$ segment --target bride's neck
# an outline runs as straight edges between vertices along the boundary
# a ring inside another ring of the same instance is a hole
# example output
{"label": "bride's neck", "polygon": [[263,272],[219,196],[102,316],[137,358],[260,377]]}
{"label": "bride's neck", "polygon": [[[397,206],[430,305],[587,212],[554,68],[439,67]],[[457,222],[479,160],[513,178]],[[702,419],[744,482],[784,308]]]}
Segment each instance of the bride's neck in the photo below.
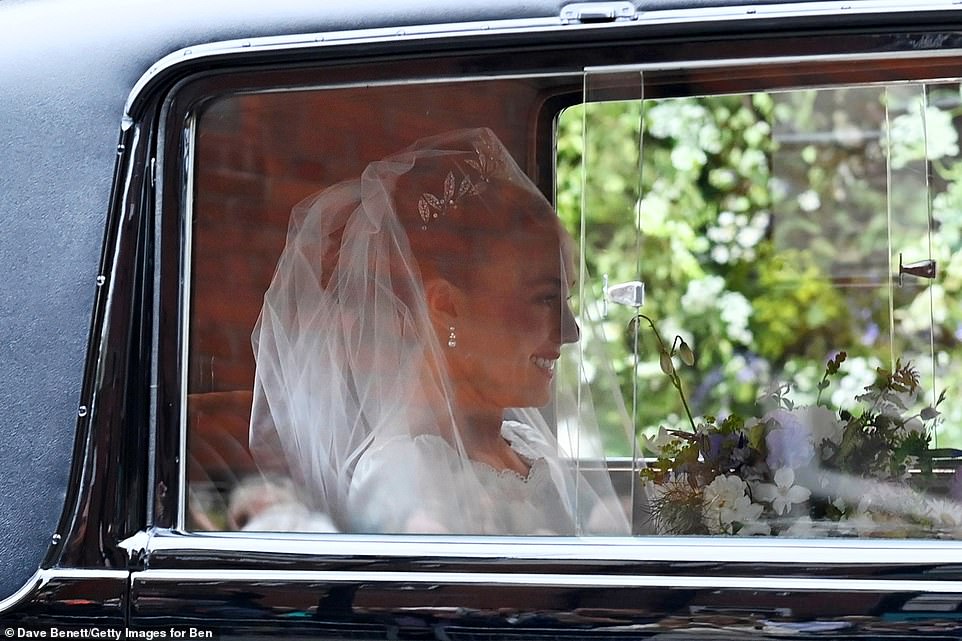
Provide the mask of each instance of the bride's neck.
{"label": "bride's neck", "polygon": [[492,412],[466,412],[457,417],[460,436],[470,454],[474,449],[483,450],[498,449],[504,442],[501,432],[503,417],[502,411]]}
{"label": "bride's neck", "polygon": [[512,470],[524,476],[528,474],[530,467],[510,446],[501,434],[501,430],[503,419],[503,411],[493,412],[479,412],[463,416],[459,422],[459,433],[469,458],[486,464],[498,470]]}
{"label": "bride's neck", "polygon": [[[433,426],[435,430],[440,430],[439,434],[453,445],[459,441],[469,459],[485,463],[498,470],[513,470],[526,476],[530,467],[510,446],[501,434],[504,409],[489,406],[470,396],[466,398],[463,390],[455,390],[453,404],[441,394],[434,398],[424,397],[421,412],[412,413],[413,408],[420,405],[413,403],[408,406],[409,418],[414,425]],[[433,389],[431,385],[422,385],[421,390]],[[452,427],[458,431],[456,435],[451,433]]]}

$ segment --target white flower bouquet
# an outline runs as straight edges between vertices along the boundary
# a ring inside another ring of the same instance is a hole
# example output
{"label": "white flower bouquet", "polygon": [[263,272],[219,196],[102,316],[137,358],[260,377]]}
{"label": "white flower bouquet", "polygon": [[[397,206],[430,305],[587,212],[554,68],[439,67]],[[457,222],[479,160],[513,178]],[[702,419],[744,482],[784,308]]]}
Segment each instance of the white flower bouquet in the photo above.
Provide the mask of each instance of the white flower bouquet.
{"label": "white flower bouquet", "polygon": [[680,395],[692,430],[672,430],[662,427],[656,438],[644,439],[644,448],[656,459],[641,473],[647,482],[655,530],[668,534],[708,534],[811,536],[962,537],[962,503],[930,492],[933,482],[933,460],[947,452],[930,449],[931,435],[944,394],[931,406],[914,413],[907,409],[920,392],[918,372],[909,364],[897,363],[893,370],[878,369],[875,381],[854,399],[853,408],[836,410],[821,405],[821,392],[827,388],[847,356],[842,351],[828,362],[815,406],[796,407],[787,397],[788,385],[781,385],[767,398],[770,409],[760,417],[731,415],[721,420],[709,416],[697,422],[692,416],[672,358],[677,355],[689,366],[694,358],[689,347],[677,338],[669,349],[648,317],[639,316],[653,327],[660,347],[662,368]]}

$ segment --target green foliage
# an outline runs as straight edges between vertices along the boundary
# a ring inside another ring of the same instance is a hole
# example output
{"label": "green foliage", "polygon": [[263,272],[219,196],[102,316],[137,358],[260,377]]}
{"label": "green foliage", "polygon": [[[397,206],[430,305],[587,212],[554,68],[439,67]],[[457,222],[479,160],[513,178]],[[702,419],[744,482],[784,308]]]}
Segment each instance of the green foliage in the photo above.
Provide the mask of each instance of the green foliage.
{"label": "green foliage", "polygon": [[758,353],[771,361],[781,363],[787,358],[800,355],[817,360],[834,349],[851,344],[853,337],[847,302],[815,262],[810,253],[792,249],[777,253],[766,245],[754,265],[757,278],[757,293],[753,298],[752,326]]}
{"label": "green foliage", "polygon": [[[613,371],[624,399],[639,398],[632,415],[641,433],[707,413],[722,417],[751,413],[776,379],[793,378],[792,398],[806,402],[825,401],[818,365],[840,350],[849,352],[852,378],[897,354],[922,365],[927,378],[937,372],[946,385],[962,384],[962,372],[950,366],[962,356],[956,336],[962,327],[962,306],[951,304],[962,292],[962,162],[958,155],[958,88],[898,86],[586,104],[569,109],[559,118],[557,184],[558,214],[583,248],[587,304],[600,299],[602,274],[614,283],[643,279],[646,286],[645,314],[683,342],[691,355],[630,323],[636,310],[612,306],[606,319],[596,319],[605,332],[585,332],[586,353],[598,362],[597,371]],[[939,280],[930,287],[916,281],[903,288],[889,288],[889,270],[901,251],[913,261],[931,249],[939,264]],[[628,454],[614,404],[595,398],[611,454]],[[942,443],[962,444],[962,402],[952,398],[945,404]],[[688,389],[688,408],[677,398],[679,385]],[[940,136],[939,145],[919,143],[925,134]],[[925,91],[939,97],[922,104]],[[676,372],[675,357],[688,366]],[[787,396],[771,402],[795,403]]]}

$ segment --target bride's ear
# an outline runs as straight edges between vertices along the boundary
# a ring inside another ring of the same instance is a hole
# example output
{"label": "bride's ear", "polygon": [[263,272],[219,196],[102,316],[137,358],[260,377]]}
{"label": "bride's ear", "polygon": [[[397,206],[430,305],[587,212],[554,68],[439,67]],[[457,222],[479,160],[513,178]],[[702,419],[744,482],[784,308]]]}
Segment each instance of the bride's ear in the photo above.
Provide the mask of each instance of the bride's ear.
{"label": "bride's ear", "polygon": [[456,321],[463,310],[464,294],[462,290],[444,278],[432,278],[425,283],[426,300],[429,312],[434,319],[447,326],[452,324]]}

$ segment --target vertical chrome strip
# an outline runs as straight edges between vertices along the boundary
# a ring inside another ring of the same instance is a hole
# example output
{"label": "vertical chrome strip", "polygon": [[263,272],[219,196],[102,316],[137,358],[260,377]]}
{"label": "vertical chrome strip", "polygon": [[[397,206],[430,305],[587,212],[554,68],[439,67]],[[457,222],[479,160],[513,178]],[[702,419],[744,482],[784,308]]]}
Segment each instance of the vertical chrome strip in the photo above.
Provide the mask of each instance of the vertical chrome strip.
{"label": "vertical chrome strip", "polygon": [[179,455],[177,506],[175,528],[180,531],[186,530],[187,481],[187,434],[188,388],[190,341],[190,318],[192,269],[192,238],[194,213],[195,173],[194,168],[196,133],[196,115],[192,113],[186,117],[183,133],[183,155],[182,159],[184,171],[183,182],[184,187],[180,195],[182,216],[180,221],[183,244],[180,253],[180,270],[181,274],[180,297],[181,331],[180,372],[180,407],[178,457]]}

